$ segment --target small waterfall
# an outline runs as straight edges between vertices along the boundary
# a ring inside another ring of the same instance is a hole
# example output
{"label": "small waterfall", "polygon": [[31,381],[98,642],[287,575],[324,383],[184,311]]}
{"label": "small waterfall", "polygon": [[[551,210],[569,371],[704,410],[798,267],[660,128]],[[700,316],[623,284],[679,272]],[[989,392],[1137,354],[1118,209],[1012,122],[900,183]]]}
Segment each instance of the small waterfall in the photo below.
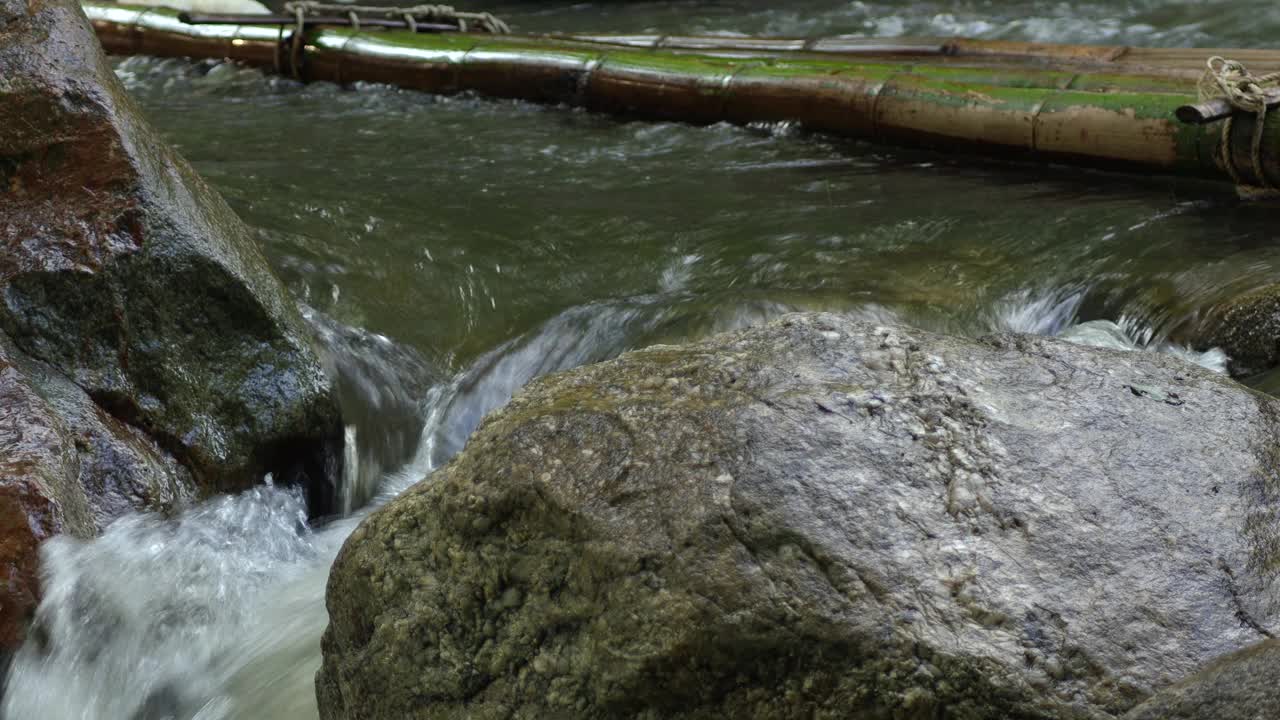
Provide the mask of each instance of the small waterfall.
{"label": "small waterfall", "polygon": [[1145,350],[1169,354],[1219,373],[1226,373],[1228,358],[1221,349],[1215,348],[1202,352],[1171,342],[1148,321],[1122,314],[1117,320],[1095,319],[1082,321],[1078,315],[1089,288],[1073,286],[1038,292],[1023,289],[997,302],[988,324],[994,331],[1009,331],[1054,336],[1081,345],[1128,351]]}
{"label": "small waterfall", "polygon": [[[505,403],[521,386],[539,375],[614,356],[673,320],[664,306],[643,300],[576,308],[556,316],[528,336],[507,343],[485,355],[451,381],[431,383],[432,373],[422,358],[382,337],[340,324],[311,310],[306,313],[322,341],[356,442],[346,473],[346,508],[371,500],[365,509],[317,528],[307,526],[305,502],[299,490],[267,484],[240,494],[212,499],[172,519],[136,513],[116,521],[92,542],[56,537],[42,548],[42,566],[47,592],[37,612],[37,630],[13,660],[0,716],[4,720],[315,720],[313,677],[320,664],[319,640],[327,621],[323,594],[331,561],[365,513],[424,477],[458,451],[485,414]],[[757,318],[735,309],[729,318]]]}
{"label": "small waterfall", "polygon": [[422,399],[439,376],[418,353],[381,335],[340,323],[309,307],[303,307],[304,318],[310,323],[319,341],[326,369],[334,380],[345,424],[345,449],[344,476],[338,488],[335,506],[341,516],[350,515],[372,499],[384,474],[400,467],[414,456],[422,424]]}
{"label": "small waterfall", "polygon": [[992,330],[1048,335],[1056,334],[1071,324],[1085,295],[1085,287],[1068,287],[1038,292],[1023,290],[1004,298],[996,303],[990,323]]}
{"label": "small waterfall", "polygon": [[1227,373],[1228,356],[1218,347],[1202,352],[1183,346],[1155,339],[1155,332],[1135,321],[1122,317],[1119,322],[1104,320],[1093,320],[1077,324],[1064,329],[1058,336],[1067,341],[1082,345],[1128,351],[1149,350],[1171,355],[1221,374]]}
{"label": "small waterfall", "polygon": [[361,516],[351,514],[375,496],[382,477],[390,470],[420,480],[431,468],[412,464],[424,418],[422,400],[435,375],[422,357],[384,337],[340,324],[308,308],[304,312],[322,346],[322,355],[335,382],[346,422],[348,443],[338,506],[346,517],[317,528],[308,525],[302,489],[265,484],[239,495],[214,498],[171,519],[152,514],[134,514],[117,520],[92,542],[56,537],[42,546],[42,571],[46,592],[37,613],[35,633],[14,658],[0,715],[5,720],[241,720],[249,718],[312,720],[317,716],[311,683],[319,662],[319,639],[325,625],[324,588],[330,563]]}
{"label": "small waterfall", "polygon": [[[306,314],[325,346],[326,361],[336,377],[353,442],[346,473],[344,504],[351,514],[317,528],[307,526],[303,499],[297,490],[267,484],[236,496],[216,498],[173,518],[139,514],[122,518],[91,542],[56,537],[42,548],[47,593],[37,613],[37,631],[15,658],[0,716],[4,720],[315,720],[313,676],[320,663],[319,639],[327,622],[323,596],[329,567],[342,544],[366,513],[418,481],[459,452],[480,421],[535,377],[615,356],[629,348],[688,339],[766,321],[796,307],[776,301],[713,302],[649,296],[574,307],[548,320],[540,328],[482,355],[454,377],[443,382],[421,357],[383,337],[343,325],[310,310]],[[1021,325],[1085,342],[1093,333],[1138,349],[1137,330],[1088,323],[1072,326],[1078,297],[1069,292],[1013,296],[997,310],[1006,325]],[[876,322],[894,322],[894,314],[875,305],[844,310]]]}
{"label": "small waterfall", "polygon": [[435,392],[424,426],[422,449],[431,464],[440,465],[461,450],[467,439],[486,414],[506,403],[516,391],[536,377],[615,356],[628,348],[629,339],[652,330],[662,320],[663,312],[655,305],[641,302],[592,305],[573,308],[551,319],[536,332],[507,342],[482,356],[465,371]]}

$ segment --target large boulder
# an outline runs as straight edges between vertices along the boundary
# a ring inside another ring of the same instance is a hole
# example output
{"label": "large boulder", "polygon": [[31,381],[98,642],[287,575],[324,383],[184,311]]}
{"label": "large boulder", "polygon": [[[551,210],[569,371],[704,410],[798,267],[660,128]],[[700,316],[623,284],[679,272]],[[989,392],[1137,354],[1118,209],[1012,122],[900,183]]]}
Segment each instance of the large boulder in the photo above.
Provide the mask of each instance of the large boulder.
{"label": "large boulder", "polygon": [[863,323],[832,315],[802,315],[684,347],[659,346],[537,381],[486,420],[457,459],[366,519],[347,541],[332,570],[317,694],[324,719],[491,718],[1114,718],[1214,657],[1255,642],[1280,627],[1280,475],[1276,401],[1174,357],[1091,348],[1031,336],[1002,336],[976,341]]}
{"label": "large boulder", "polygon": [[0,265],[0,327],[22,351],[64,373],[113,416],[143,430],[187,467],[205,492],[243,488],[261,480],[265,473],[308,483],[318,512],[327,511],[342,441],[341,424],[332,389],[292,299],[270,271],[247,228],[144,121],[111,70],[76,0],[0,0]]}
{"label": "large boulder", "polygon": [[272,472],[280,481],[305,483],[315,514],[331,510],[343,434],[336,399],[296,307],[267,267],[244,224],[144,122],[112,72],[80,7],[74,0],[0,0],[0,578],[0,661],[22,641],[39,596],[38,546],[53,533],[88,538],[129,510],[169,511],[210,492],[249,486]]}
{"label": "large boulder", "polygon": [[1267,720],[1280,714],[1280,641],[1271,639],[1216,660],[1196,675],[1162,691],[1124,716],[1124,720]]}

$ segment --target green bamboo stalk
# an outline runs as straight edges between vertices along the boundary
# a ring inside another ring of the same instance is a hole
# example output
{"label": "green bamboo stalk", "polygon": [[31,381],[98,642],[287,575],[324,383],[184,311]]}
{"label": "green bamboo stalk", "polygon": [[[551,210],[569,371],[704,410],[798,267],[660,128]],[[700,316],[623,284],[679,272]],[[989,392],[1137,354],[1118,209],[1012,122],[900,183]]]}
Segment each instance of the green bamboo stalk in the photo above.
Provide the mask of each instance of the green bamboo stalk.
{"label": "green bamboo stalk", "polygon": [[[797,41],[735,38],[716,47],[718,39],[657,38],[653,36],[496,36],[484,34],[437,34],[331,28],[307,31],[293,58],[290,29],[270,26],[185,25],[173,11],[86,2],[84,6],[107,50],[118,53],[229,58],[311,80],[383,82],[440,94],[470,90],[491,96],[576,105],[603,112],[701,123],[794,121],[815,130],[906,145],[977,150],[986,153],[1228,180],[1220,149],[1222,123],[1188,125],[1176,121],[1174,109],[1195,99],[1195,73],[1184,67],[1194,51],[1146,53],[1133,49],[1037,45],[949,40],[943,53],[938,42],[906,41],[866,52],[867,41]],[[1280,182],[1280,112],[1267,119],[1263,173]],[[1232,151],[1238,172],[1248,181],[1265,184],[1253,171],[1243,119],[1231,141],[1234,149],[1243,141],[1245,155]],[[1169,61],[1167,69],[1152,61],[1159,56]]]}

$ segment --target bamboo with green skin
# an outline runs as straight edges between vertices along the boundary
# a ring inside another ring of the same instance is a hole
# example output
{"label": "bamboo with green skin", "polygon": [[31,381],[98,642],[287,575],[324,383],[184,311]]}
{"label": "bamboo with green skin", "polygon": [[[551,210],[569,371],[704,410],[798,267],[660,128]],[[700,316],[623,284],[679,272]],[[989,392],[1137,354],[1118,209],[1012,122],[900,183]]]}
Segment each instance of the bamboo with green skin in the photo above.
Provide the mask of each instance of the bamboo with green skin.
{"label": "bamboo with green skin", "polygon": [[[260,25],[188,25],[168,10],[86,2],[85,9],[110,53],[225,58],[296,75],[305,80],[381,82],[436,93],[471,91],[488,96],[581,106],[595,111],[696,123],[793,121],[817,131],[911,146],[966,149],[997,155],[1229,180],[1222,156],[1223,123],[1183,124],[1174,117],[1176,107],[1195,100],[1196,60],[1221,52],[1256,63],[1260,71],[1280,65],[1280,53],[1261,51],[1153,50],[976,41],[790,40],[640,36],[506,36],[454,33],[436,34],[338,28],[308,30],[292,55],[291,28]],[[1237,117],[1230,143],[1236,170],[1249,185],[1280,184],[1280,112],[1267,117],[1262,148],[1262,178],[1256,177],[1250,153],[1251,116]]]}

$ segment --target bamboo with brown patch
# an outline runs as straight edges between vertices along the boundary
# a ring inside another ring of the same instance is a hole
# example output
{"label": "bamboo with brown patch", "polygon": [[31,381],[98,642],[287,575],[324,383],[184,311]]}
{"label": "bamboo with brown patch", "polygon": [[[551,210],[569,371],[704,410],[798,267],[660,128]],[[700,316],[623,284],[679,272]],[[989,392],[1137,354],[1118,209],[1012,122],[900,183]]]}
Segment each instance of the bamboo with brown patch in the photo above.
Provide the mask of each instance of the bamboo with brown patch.
{"label": "bamboo with brown patch", "polygon": [[[86,2],[85,9],[109,53],[230,59],[311,81],[387,83],[434,93],[476,92],[488,96],[574,105],[601,112],[700,123],[794,122],[821,132],[912,146],[967,149],[995,155],[1229,180],[1223,157],[1222,122],[1187,124],[1174,117],[1177,107],[1196,102],[1195,83],[1208,55],[1226,54],[1265,71],[1280,67],[1280,52],[1236,50],[1176,50],[1056,45],[958,39],[936,40],[838,38],[811,40],[630,35],[509,36],[342,28],[307,29],[294,45],[292,27],[264,25],[202,25],[180,22],[177,11]],[[1252,116],[1237,116],[1229,141],[1231,159],[1244,182],[1257,185],[1280,184],[1280,113],[1271,113],[1265,125],[1260,178],[1251,160]]]}

